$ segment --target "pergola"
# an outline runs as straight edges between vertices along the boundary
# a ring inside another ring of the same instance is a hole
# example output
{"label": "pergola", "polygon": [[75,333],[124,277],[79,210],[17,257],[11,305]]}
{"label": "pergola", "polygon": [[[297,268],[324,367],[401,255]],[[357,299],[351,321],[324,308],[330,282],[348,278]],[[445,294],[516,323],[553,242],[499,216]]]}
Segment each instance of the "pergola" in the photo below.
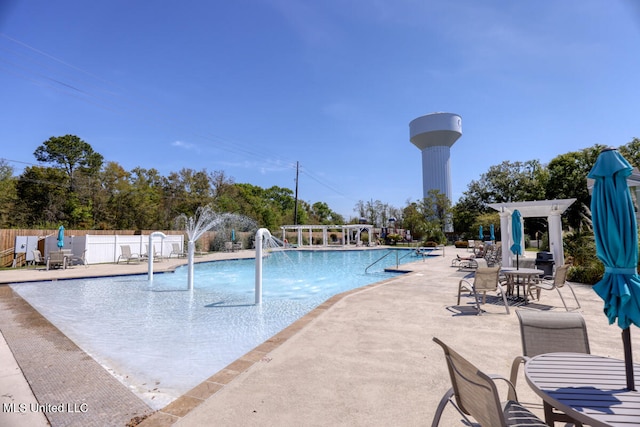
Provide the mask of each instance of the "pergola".
{"label": "pergola", "polygon": [[[562,227],[561,216],[571,204],[578,199],[564,199],[537,201],[533,201],[489,204],[488,206],[496,210],[500,213],[500,217],[502,250],[502,266],[513,266],[515,257],[509,249],[513,243],[512,234],[512,224],[511,220],[513,211],[517,209],[523,218],[530,217],[547,217],[550,251],[553,255],[553,259],[556,265],[560,265],[564,264],[564,253],[562,239]],[[524,230],[522,230],[522,240],[520,243],[524,249]],[[524,222],[521,227],[524,228]]]}
{"label": "pergola", "polygon": [[342,235],[342,239],[343,245],[351,245],[352,233],[355,232],[355,236],[353,236],[354,243],[358,244],[361,240],[360,238],[362,231],[367,231],[368,235],[368,243],[371,247],[373,230],[373,225],[365,224],[351,224],[347,225],[285,225],[280,227],[282,231],[283,241],[285,240],[285,233],[288,231],[295,231],[297,235],[297,240],[298,246],[302,246],[303,238],[303,233],[307,230],[309,237],[309,246],[313,246],[313,231],[322,231],[322,246],[328,246],[328,230],[334,230],[339,231]]}

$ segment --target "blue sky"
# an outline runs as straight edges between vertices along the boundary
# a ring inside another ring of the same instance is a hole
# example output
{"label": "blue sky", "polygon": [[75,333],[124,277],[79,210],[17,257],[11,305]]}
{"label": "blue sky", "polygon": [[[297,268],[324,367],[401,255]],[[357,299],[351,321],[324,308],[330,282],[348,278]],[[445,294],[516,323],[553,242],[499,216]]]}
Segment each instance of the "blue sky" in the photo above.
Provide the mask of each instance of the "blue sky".
{"label": "blue sky", "polygon": [[106,158],[130,170],[135,167],[154,168],[164,175],[183,168],[221,170],[238,183],[294,188],[296,160],[300,163],[299,197],[308,202],[322,201],[349,218],[357,201],[379,200],[397,207],[422,198],[421,152],[409,142],[409,122],[420,115],[442,111],[462,115],[463,134],[450,151],[454,203],[472,181],[501,161],[550,160],[557,155],[598,144],[619,146],[640,135],[640,5],[624,0],[509,1],[349,0],[123,1],[87,2],[83,0],[3,0],[0,4],[0,154],[20,173],[24,165],[35,164],[34,149],[51,136],[78,135]]}

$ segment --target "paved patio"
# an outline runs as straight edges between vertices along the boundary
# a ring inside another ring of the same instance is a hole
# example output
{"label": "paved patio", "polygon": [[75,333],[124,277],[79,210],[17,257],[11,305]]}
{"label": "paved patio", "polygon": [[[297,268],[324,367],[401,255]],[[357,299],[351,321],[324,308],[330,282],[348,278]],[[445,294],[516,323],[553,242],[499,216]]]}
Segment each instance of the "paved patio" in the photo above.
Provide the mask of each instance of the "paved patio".
{"label": "paved patio", "polygon": [[[144,421],[143,426],[179,426],[328,425],[361,426],[384,425],[421,426],[430,424],[437,403],[450,385],[442,351],[431,339],[437,336],[460,352],[486,372],[508,376],[511,360],[521,352],[519,332],[515,309],[563,310],[557,293],[544,293],[541,300],[525,308],[514,308],[509,316],[497,299],[490,298],[483,316],[474,315],[467,297],[459,307],[455,306],[458,280],[468,273],[451,267],[451,259],[467,252],[447,246],[444,256],[415,261],[404,266],[410,273],[334,297],[306,316]],[[17,302],[9,288],[0,289],[0,328],[22,371],[40,404],[56,405],[65,402],[87,399],[87,392],[71,372],[57,378],[49,372],[65,366],[64,357],[47,361],[43,368],[26,368],[40,358],[36,346],[30,353],[19,349],[19,341],[42,339],[41,326],[47,321],[28,319],[15,306]],[[602,302],[589,286],[575,284],[574,288],[581,302],[594,354],[623,358],[619,327],[608,324],[602,312]],[[131,415],[118,401],[131,396],[113,384],[111,396],[103,395],[100,403],[87,404],[86,412],[72,413],[59,420],[47,413],[53,425],[84,425],[88,419],[101,419],[104,425],[125,425]],[[0,283],[28,280],[46,280],[119,273],[146,273],[145,265],[94,265],[61,271],[0,271]],[[542,416],[541,402],[529,388],[521,373],[518,384],[519,398],[532,410]],[[103,385],[110,381],[101,376],[99,366],[88,370],[83,381]],[[446,408],[441,426],[459,425],[459,416],[452,408]],[[633,328],[634,358],[640,360],[637,329]],[[70,349],[57,347],[64,336],[52,339],[51,354]],[[0,394],[5,400],[7,380],[0,375]],[[84,355],[83,363],[90,364],[92,359],[76,348],[71,352]],[[174,266],[167,262],[154,265],[156,271]],[[37,383],[46,383],[50,394],[43,395]],[[30,398],[25,393],[12,396],[15,402]],[[133,415],[144,416],[153,411],[143,408]],[[4,417],[21,415],[0,413],[0,424],[4,425]],[[235,253],[211,256],[201,260],[224,256],[239,256]],[[7,355],[0,351],[0,360],[4,366]],[[573,303],[567,288],[565,295]],[[253,256],[246,251],[241,256]]]}

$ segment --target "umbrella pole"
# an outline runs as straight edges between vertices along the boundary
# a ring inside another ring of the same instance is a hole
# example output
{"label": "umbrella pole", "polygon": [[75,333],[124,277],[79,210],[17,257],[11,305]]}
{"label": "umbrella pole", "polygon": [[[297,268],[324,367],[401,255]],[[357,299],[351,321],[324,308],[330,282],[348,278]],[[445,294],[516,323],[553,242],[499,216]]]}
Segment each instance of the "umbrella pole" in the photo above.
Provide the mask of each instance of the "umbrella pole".
{"label": "umbrella pole", "polygon": [[622,332],[622,338],[624,350],[625,364],[627,387],[628,391],[636,391],[635,384],[632,352],[630,330],[629,328],[625,328]]}

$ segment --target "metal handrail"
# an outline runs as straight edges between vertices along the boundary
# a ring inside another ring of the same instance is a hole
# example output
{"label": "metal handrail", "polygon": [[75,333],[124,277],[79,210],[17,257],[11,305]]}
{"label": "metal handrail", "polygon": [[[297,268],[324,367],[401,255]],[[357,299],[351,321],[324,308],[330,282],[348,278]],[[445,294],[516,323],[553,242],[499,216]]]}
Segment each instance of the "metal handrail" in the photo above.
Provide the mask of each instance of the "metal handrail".
{"label": "metal handrail", "polygon": [[374,265],[394,252],[397,254],[397,251],[392,250],[390,251],[381,257],[365,268],[365,273],[367,273],[367,270]]}
{"label": "metal handrail", "polygon": [[397,258],[396,265],[397,263],[396,268],[399,266],[399,261],[403,259],[408,256],[413,254],[413,251],[408,251],[407,253],[398,259]]}

